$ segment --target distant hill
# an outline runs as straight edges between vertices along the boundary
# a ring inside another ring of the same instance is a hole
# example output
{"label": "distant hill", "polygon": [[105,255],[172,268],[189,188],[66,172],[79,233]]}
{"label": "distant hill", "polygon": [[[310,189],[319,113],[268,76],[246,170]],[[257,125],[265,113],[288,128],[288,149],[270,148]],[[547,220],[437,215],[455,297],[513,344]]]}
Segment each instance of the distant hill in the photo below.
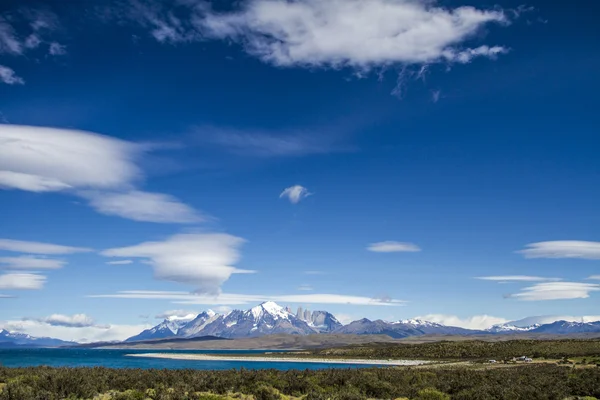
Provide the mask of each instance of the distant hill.
{"label": "distant hill", "polygon": [[0,348],[24,348],[47,347],[58,347],[76,344],[76,343],[48,337],[34,337],[27,334],[16,332],[10,332],[6,330],[0,330]]}

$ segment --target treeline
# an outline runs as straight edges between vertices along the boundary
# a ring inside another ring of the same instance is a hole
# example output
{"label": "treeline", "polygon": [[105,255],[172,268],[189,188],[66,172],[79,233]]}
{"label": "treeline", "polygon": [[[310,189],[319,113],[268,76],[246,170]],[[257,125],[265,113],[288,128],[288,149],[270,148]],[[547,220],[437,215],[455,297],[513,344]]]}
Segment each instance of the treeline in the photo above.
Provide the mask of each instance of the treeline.
{"label": "treeline", "polygon": [[273,370],[240,370],[220,371],[83,368],[0,368],[0,400],[42,400],[107,398],[114,399],[188,399],[217,400],[227,398],[266,400],[301,398],[308,400],[335,399],[343,400],[376,399],[396,399],[400,398],[424,400],[447,399],[473,400],[482,399],[563,399],[587,396],[600,397],[600,368],[586,368],[576,369],[551,365],[530,365],[521,367],[484,369],[462,368],[441,368],[433,370],[414,368],[393,368],[298,370],[285,371]]}
{"label": "treeline", "polygon": [[590,340],[521,340],[499,341],[494,342],[473,340],[465,341],[445,341],[417,344],[404,344],[376,343],[364,345],[352,345],[344,347],[312,351],[313,356],[357,358],[386,359],[434,359],[438,360],[451,359],[478,359],[491,358],[500,360],[509,359],[513,357],[526,356],[536,358],[560,359],[566,357],[600,356],[600,340],[596,339]]}

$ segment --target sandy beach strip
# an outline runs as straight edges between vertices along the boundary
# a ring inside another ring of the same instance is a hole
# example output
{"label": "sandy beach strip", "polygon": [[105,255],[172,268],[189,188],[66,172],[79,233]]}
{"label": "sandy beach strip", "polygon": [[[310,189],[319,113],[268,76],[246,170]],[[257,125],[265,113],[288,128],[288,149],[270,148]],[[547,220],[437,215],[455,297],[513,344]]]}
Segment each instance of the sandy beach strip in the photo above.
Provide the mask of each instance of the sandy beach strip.
{"label": "sandy beach strip", "polygon": [[204,354],[165,353],[144,353],[142,354],[128,354],[125,356],[133,357],[156,358],[197,361],[229,361],[252,362],[282,362],[305,363],[340,364],[361,365],[378,365],[401,366],[414,366],[426,364],[429,361],[417,360],[377,360],[355,359],[335,359],[313,358],[285,357],[253,357],[255,356],[239,357],[226,355],[222,356],[216,356]]}

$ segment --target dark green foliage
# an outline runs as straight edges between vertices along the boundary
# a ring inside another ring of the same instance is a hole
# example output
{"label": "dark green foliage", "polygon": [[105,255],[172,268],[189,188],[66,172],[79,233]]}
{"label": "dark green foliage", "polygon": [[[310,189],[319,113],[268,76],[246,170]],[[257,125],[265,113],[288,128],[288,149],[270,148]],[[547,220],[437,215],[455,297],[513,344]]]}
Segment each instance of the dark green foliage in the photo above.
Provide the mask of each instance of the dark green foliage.
{"label": "dark green foliage", "polygon": [[429,343],[413,344],[374,343],[365,345],[355,345],[339,348],[332,348],[314,351],[312,356],[317,355],[332,358],[338,357],[347,358],[386,359],[433,359],[437,360],[452,359],[489,359],[508,360],[514,357],[525,356],[536,358],[544,358],[559,359],[565,357],[600,356],[600,340],[596,339],[586,340],[532,340],[488,341],[473,340],[465,341],[442,341]]}
{"label": "dark green foliage", "polygon": [[553,365],[533,365],[499,368],[438,368],[434,369],[408,368],[331,369],[311,371],[244,370],[216,371],[111,369],[103,368],[0,368],[0,386],[6,385],[0,390],[0,400],[30,400],[91,399],[96,395],[114,392],[114,399],[136,400],[145,398],[166,400],[185,399],[219,400],[208,392],[223,396],[229,393],[241,393],[251,395],[260,400],[278,400],[286,396],[306,396],[306,400],[360,400],[369,398],[388,399],[402,398],[428,400],[457,399],[461,400],[496,399],[562,399],[587,396],[600,397],[600,368],[576,368]]}

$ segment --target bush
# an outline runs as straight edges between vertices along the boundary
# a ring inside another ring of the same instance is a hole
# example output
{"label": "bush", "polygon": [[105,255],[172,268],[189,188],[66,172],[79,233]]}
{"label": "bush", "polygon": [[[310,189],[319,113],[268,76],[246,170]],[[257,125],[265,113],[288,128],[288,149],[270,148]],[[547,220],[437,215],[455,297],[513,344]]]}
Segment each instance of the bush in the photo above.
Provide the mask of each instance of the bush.
{"label": "bush", "polygon": [[431,388],[427,388],[419,391],[416,400],[450,400],[450,396],[435,389]]}

